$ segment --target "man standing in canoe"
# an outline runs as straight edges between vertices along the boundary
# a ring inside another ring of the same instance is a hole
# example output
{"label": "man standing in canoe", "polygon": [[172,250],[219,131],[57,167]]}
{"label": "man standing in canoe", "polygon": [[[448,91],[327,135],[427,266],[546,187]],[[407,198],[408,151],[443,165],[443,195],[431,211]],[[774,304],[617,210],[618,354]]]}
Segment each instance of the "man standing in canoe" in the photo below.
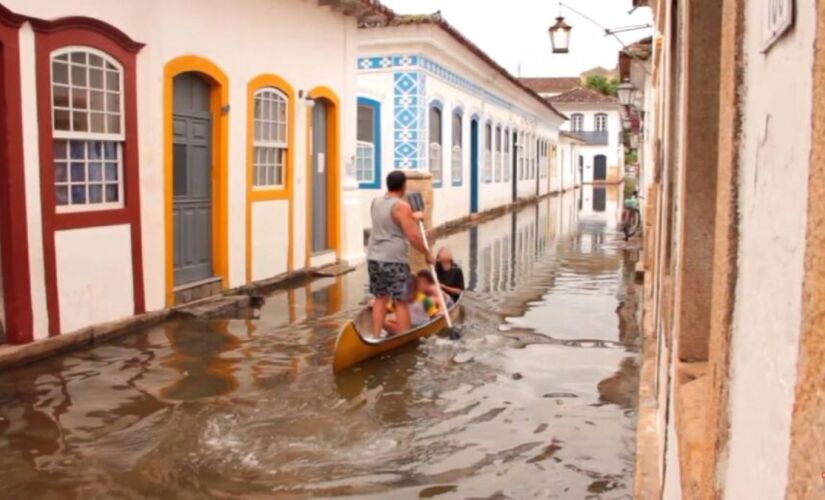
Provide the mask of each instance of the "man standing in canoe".
{"label": "man standing in canoe", "polygon": [[379,338],[387,313],[387,307],[391,299],[395,302],[396,323],[400,331],[409,330],[411,323],[410,314],[408,309],[410,270],[408,254],[409,245],[424,254],[428,264],[434,264],[434,258],[428,250],[417,228],[417,223],[424,215],[419,212],[413,212],[411,206],[404,199],[406,188],[406,175],[401,171],[393,171],[387,175],[387,193],[373,200],[371,207],[372,227],[367,252],[370,293],[376,298],[372,309],[373,333],[374,338]]}

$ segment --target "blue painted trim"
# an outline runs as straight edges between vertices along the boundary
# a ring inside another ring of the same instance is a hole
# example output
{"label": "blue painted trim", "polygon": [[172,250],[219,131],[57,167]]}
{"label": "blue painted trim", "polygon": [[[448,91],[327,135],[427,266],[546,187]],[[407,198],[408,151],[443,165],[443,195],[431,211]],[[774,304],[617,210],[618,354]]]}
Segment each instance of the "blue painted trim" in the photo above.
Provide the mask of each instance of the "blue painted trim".
{"label": "blue painted trim", "polygon": [[357,69],[362,72],[373,71],[390,71],[396,69],[407,71],[417,68],[421,69],[445,82],[455,86],[467,92],[492,102],[499,106],[517,113],[532,121],[541,121],[537,115],[513,104],[511,100],[503,98],[471,80],[466,78],[421,54],[407,54],[405,55],[371,56],[359,57],[357,61]]}
{"label": "blue painted trim", "polygon": [[[463,175],[464,177],[463,168],[464,164],[463,163],[465,145],[464,142],[464,132],[465,128],[464,117],[464,112],[461,106],[454,108],[451,114],[451,122],[450,135],[452,139],[452,124],[456,117],[457,114],[461,123],[462,147],[462,154],[461,165],[462,173],[457,183],[452,175],[452,151],[450,151],[450,171],[451,185],[454,187],[461,187],[463,184]],[[451,142],[451,149],[452,147],[452,140]]]}
{"label": "blue painted trim", "polygon": [[479,139],[480,131],[480,122],[477,116],[473,115],[470,124],[470,148],[471,152],[470,179],[471,194],[470,199],[470,213],[477,213],[479,209],[479,153],[480,143]]}
{"label": "blue painted trim", "polygon": [[359,182],[359,189],[381,189],[382,185],[382,145],[381,110],[381,104],[379,101],[363,97],[358,97],[357,101],[358,105],[363,105],[373,108],[373,117],[374,115],[373,125],[375,141],[374,145],[375,149],[374,181],[370,183]]}

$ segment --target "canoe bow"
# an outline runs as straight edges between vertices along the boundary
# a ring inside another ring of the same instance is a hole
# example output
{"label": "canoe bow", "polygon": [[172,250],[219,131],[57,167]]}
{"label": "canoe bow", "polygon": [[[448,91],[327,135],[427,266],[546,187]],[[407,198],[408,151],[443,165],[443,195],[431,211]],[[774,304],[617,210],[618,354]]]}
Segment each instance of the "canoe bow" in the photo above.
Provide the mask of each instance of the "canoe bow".
{"label": "canoe bow", "polygon": [[[370,316],[370,309],[366,308],[360,312],[355,321],[350,320],[343,326],[338,335],[336,343],[333,364],[333,372],[338,373],[361,362],[399,348],[421,338],[433,335],[447,328],[447,323],[444,317],[440,316],[425,324],[401,334],[384,339],[377,340],[371,339],[371,329],[365,328],[371,323]],[[449,310],[450,317],[455,322],[459,319],[461,296]],[[359,330],[359,325],[367,332],[370,337],[365,337]]]}

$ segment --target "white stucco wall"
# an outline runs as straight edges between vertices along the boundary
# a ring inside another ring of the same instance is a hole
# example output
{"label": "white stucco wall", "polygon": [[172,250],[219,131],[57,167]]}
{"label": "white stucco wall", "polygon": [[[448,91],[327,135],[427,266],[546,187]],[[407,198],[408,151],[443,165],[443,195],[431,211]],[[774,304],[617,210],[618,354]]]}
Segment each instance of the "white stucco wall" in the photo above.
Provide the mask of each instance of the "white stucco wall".
{"label": "white stucco wall", "polygon": [[37,111],[34,32],[27,23],[20,30],[21,105],[23,124],[23,154],[25,169],[25,177],[27,225],[27,238],[30,268],[29,270],[31,289],[33,328],[33,336],[35,340],[48,337],[48,312],[45,289],[45,270],[43,264],[43,242],[40,191],[40,159],[37,138],[39,134],[38,128]]}
{"label": "white stucco wall", "polygon": [[131,230],[129,225],[120,225],[59,231],[55,235],[55,249],[61,330],[72,331],[89,325],[128,317],[134,313],[134,302],[131,257]]}
{"label": "white stucco wall", "polygon": [[[421,25],[359,31],[359,56],[366,57],[418,54],[508,102],[506,106],[457,83],[448,76],[421,69],[426,81],[424,99],[427,105],[437,101],[442,107],[443,125],[442,129],[443,185],[434,189],[434,225],[469,215],[471,192],[471,119],[476,116],[479,121],[479,212],[512,202],[512,184],[503,181],[484,183],[485,126],[489,121],[493,127],[493,139],[497,125],[511,132],[519,130],[531,135],[533,149],[538,138],[554,143],[558,141],[558,131],[563,119],[534,98],[507,80],[437,26]],[[381,181],[390,170],[398,166],[394,154],[394,68],[373,68],[358,71],[358,96],[381,102]],[[458,107],[462,110],[463,161],[461,186],[454,186],[451,179],[452,124],[453,113]],[[529,197],[550,192],[550,177],[539,178],[538,160],[534,178],[518,180],[518,197]],[[369,225],[369,202],[381,192],[376,189],[361,189],[362,211],[365,224]],[[501,162],[509,170],[512,183],[512,156]],[[426,168],[429,149],[425,148],[422,168]]]}
{"label": "white stucco wall", "polygon": [[288,221],[289,213],[288,201],[266,201],[252,204],[252,281],[265,279],[282,273],[287,272],[289,234],[284,222]]}
{"label": "white stucco wall", "polygon": [[[781,498],[785,497],[800,325],[810,143],[812,71],[816,17],[815,2],[796,2],[796,26],[766,54],[761,53],[763,6],[762,2],[746,2],[744,48],[745,61],[742,144],[739,168],[739,268],[731,346],[730,419],[731,432],[727,465],[725,472],[726,498]],[[793,75],[793,91],[789,91],[788,75]]]}
{"label": "white stucco wall", "polygon": [[558,167],[558,185],[561,191],[565,191],[580,186],[582,182],[579,170],[579,157],[581,153],[581,144],[577,141],[566,138],[561,138],[559,146],[556,153],[556,159]]}
{"label": "white stucco wall", "polygon": [[[171,60],[183,55],[196,55],[213,61],[229,78],[228,169],[228,261],[229,286],[239,286],[246,282],[246,197],[247,83],[260,74],[275,74],[286,80],[298,94],[322,85],[331,89],[340,99],[340,175],[343,185],[351,188],[342,192],[342,256],[354,261],[363,256],[359,197],[350,180],[355,149],[355,51],[356,19],[304,0],[241,0],[234,2],[205,2],[197,0],[114,2],[103,0],[79,0],[68,2],[45,0],[7,0],[4,5],[17,13],[47,19],[69,16],[87,16],[107,22],[145,45],[137,57],[138,122],[143,256],[146,308],[151,311],[165,307],[164,164],[164,115],[163,104],[164,66]],[[40,213],[40,201],[33,35],[28,25],[21,29],[21,58],[29,244],[36,338],[47,335]],[[294,261],[297,268],[303,267],[306,256],[307,179],[306,102],[296,98],[293,183],[294,201]],[[286,239],[269,239],[277,248],[261,244],[255,245],[253,262],[279,262],[267,268],[255,267],[257,278],[271,271],[281,271]],[[278,216],[277,220],[253,220],[253,227],[262,230],[252,241],[265,241],[271,230],[286,234],[288,221],[281,211],[252,210],[261,217]],[[62,330],[97,316],[81,307],[76,318],[67,317]],[[61,315],[76,314],[61,303]],[[120,266],[130,268],[128,260]]]}

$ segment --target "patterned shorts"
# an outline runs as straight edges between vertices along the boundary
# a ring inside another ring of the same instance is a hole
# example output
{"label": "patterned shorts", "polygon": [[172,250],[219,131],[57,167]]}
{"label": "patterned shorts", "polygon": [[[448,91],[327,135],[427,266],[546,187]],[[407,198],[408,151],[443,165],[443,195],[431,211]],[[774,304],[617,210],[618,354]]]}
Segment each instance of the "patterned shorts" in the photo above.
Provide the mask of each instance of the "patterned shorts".
{"label": "patterned shorts", "polygon": [[409,264],[368,261],[368,271],[370,283],[369,289],[371,294],[376,297],[389,297],[396,300],[407,300],[409,293],[410,269]]}

